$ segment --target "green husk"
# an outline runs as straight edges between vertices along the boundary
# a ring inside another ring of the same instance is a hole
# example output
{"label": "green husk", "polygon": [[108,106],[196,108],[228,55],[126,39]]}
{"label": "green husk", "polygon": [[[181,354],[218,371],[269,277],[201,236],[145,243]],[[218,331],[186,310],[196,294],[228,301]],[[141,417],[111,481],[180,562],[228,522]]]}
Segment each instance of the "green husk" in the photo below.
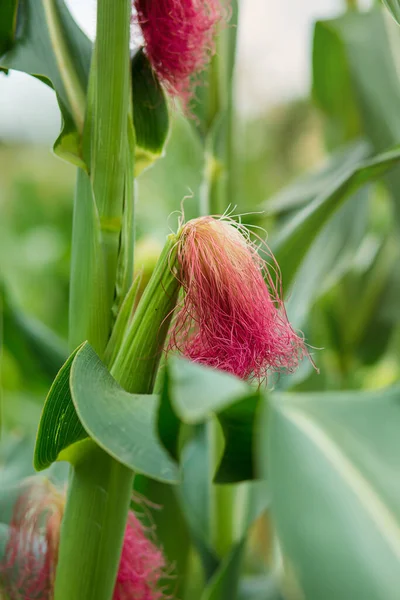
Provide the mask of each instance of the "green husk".
{"label": "green husk", "polygon": [[167,332],[177,300],[180,284],[176,275],[177,265],[177,238],[174,234],[170,234],[154,270],[151,278],[142,296],[115,360],[111,368],[111,372],[117,381],[128,391],[135,393],[151,393],[153,388]]}

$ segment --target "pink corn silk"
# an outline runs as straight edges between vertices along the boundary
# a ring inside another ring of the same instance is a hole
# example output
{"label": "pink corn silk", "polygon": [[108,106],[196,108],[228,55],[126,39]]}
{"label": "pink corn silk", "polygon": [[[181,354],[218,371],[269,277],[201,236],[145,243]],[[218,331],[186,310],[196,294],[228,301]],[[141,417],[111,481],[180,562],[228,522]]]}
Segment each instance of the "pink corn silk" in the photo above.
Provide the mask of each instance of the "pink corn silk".
{"label": "pink corn silk", "polygon": [[[0,575],[2,582],[2,589],[7,595],[8,600],[51,600],[53,596],[61,522],[64,510],[64,495],[60,493],[46,480],[33,482],[20,496],[15,505],[10,530],[10,535],[3,560],[0,564]],[[118,575],[112,600],[167,600],[159,586],[161,578],[165,577],[165,562],[162,552],[146,537],[144,527],[134,513],[129,512]]]}
{"label": "pink corn silk", "polygon": [[215,50],[214,39],[217,25],[223,17],[223,9],[219,0],[134,0],[133,4],[137,14],[136,19],[141,28],[145,44],[145,50],[153,68],[170,94],[180,96],[185,106],[192,96],[193,84],[193,78],[205,68]]}
{"label": "pink corn silk", "polygon": [[113,600],[160,600],[165,598],[160,586],[160,581],[165,575],[165,560],[162,552],[146,537],[144,527],[134,513],[130,512],[128,518],[118,575],[114,593]]}
{"label": "pink corn silk", "polygon": [[[229,372],[243,379],[255,378],[260,381],[266,378],[268,371],[293,371],[298,365],[299,360],[307,353],[303,339],[295,333],[288,321],[280,291],[279,271],[275,262],[275,269],[278,274],[278,287],[274,283],[265,260],[260,256],[259,249],[249,241],[248,232],[243,226],[234,224],[228,219],[215,219],[211,217],[201,217],[184,224],[178,244],[178,258],[180,265],[180,275],[184,296],[173,323],[168,349],[176,349],[191,360]],[[272,255],[264,244],[264,254]]]}
{"label": "pink corn silk", "polygon": [[10,524],[10,534],[3,558],[0,565],[0,572],[4,591],[9,600],[48,600],[52,598],[58,552],[60,526],[64,508],[64,497],[45,479],[32,483],[19,497],[14,508],[12,520]]}

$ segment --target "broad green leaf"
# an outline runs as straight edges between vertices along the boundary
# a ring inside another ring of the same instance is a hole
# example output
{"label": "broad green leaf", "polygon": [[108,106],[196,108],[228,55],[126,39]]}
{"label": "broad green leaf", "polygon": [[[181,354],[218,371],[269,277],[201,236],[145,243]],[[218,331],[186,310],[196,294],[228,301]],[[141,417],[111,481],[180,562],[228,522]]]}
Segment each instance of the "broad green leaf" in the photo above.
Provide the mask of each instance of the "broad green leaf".
{"label": "broad green leaf", "polygon": [[78,415],[85,429],[96,443],[117,460],[135,472],[141,473],[158,480],[176,484],[180,478],[177,467],[160,444],[156,436],[156,417],[158,410],[158,400],[157,396],[131,394],[122,389],[112,376],[89,344],[84,344],[74,360],[71,371],[70,382],[72,399]]}
{"label": "broad green leaf", "polygon": [[34,462],[36,470],[42,470],[58,459],[74,461],[75,453],[69,451],[74,444],[90,437],[109,454],[130,469],[161,481],[176,483],[179,478],[178,469],[157,440],[155,431],[158,400],[155,396],[129,394],[118,385],[90,345],[87,342],[73,352],[58,374],[51,388],[43,410],[36,443]]}
{"label": "broad green leaf", "polygon": [[256,415],[260,400],[260,393],[241,380],[226,373],[176,357],[171,357],[167,365],[158,418],[158,430],[161,441],[172,456],[178,460],[178,443],[181,425],[202,425],[211,422],[216,415],[223,430],[225,447],[222,455],[222,461],[218,469],[215,481],[221,483],[230,483],[254,478],[253,458],[253,443]]}
{"label": "broad green leaf", "polygon": [[256,419],[260,403],[260,395],[256,392],[253,396],[249,396],[227,408],[218,416],[223,432],[225,440],[225,446],[223,456],[214,479],[215,483],[233,483],[255,478],[254,453],[254,440],[256,423]]}
{"label": "broad green leaf", "polygon": [[139,49],[133,58],[131,67],[132,75],[132,88],[133,116],[136,138],[135,173],[137,175],[162,155],[169,130],[169,119],[167,101],[163,90],[143,50]]}
{"label": "broad green leaf", "polygon": [[20,0],[18,4],[17,23],[17,32],[12,46],[0,59],[0,68],[18,70],[35,76],[52,87],[56,92],[63,118],[63,129],[55,145],[55,152],[64,158],[83,167],[79,144],[80,136],[78,132],[82,130],[85,106],[85,99],[92,44],[76,24],[62,0]]}
{"label": "broad green leaf", "polygon": [[400,24],[400,4],[399,0],[382,0],[385,5],[397,23],[398,24]]}
{"label": "broad green leaf", "polygon": [[198,424],[203,423],[209,419],[215,414],[251,393],[249,386],[242,381],[226,373],[205,367],[177,357],[171,357],[168,361],[163,386],[158,424],[160,438],[173,457],[177,457],[177,444],[180,425],[180,421],[187,424]]}
{"label": "broad green leaf", "polygon": [[332,117],[328,100],[340,102],[339,117],[346,109],[342,87],[332,86],[326,96],[322,95],[325,84],[333,84],[332,78],[327,61],[329,57],[343,68],[347,69],[351,84],[353,101],[357,102],[357,112],[361,115],[363,129],[372,142],[377,153],[397,143],[400,138],[400,119],[398,118],[397,107],[400,100],[400,83],[396,66],[396,55],[400,42],[400,31],[394,26],[389,35],[382,10],[377,8],[367,12],[349,12],[339,18],[316,23],[314,40],[313,87],[314,93],[322,109]]}
{"label": "broad green leaf", "polygon": [[[312,90],[314,99],[325,114],[329,116],[327,127],[328,144],[335,147],[360,136],[362,128],[357,102],[354,92],[351,70],[347,59],[346,50],[339,35],[334,28],[330,27],[330,21],[316,22],[314,33],[312,62],[313,72],[313,83]],[[349,18],[345,15],[343,19]]]}
{"label": "broad green leaf", "polygon": [[361,189],[345,201],[325,224],[317,235],[311,247],[306,254],[298,270],[294,281],[287,294],[286,306],[290,321],[297,329],[302,329],[307,322],[311,306],[317,301],[319,297],[340,280],[353,265],[354,257],[361,244],[367,230],[369,203],[369,189]]}
{"label": "broad green leaf", "polygon": [[5,346],[23,366],[25,376],[37,377],[37,369],[51,381],[55,376],[67,357],[66,344],[52,331],[39,321],[26,315],[13,305],[4,290],[0,290],[0,308],[2,303],[3,329],[3,341]]}
{"label": "broad green leaf", "polygon": [[329,155],[324,164],[314,171],[299,178],[270,198],[265,203],[265,210],[270,214],[274,214],[279,215],[299,208],[313,200],[332,186],[344,173],[348,173],[349,169],[356,166],[370,155],[371,151],[370,145],[364,140],[356,140],[358,141],[348,143]]}
{"label": "broad green leaf", "polygon": [[0,9],[0,56],[6,52],[11,46],[15,36],[16,16],[18,4],[18,0],[3,0]]}
{"label": "broad green leaf", "polygon": [[270,439],[268,456],[264,456],[264,469],[268,463],[272,500],[272,511],[285,562],[289,566],[306,598],[323,598],[327,600],[366,598],[373,600],[397,597],[400,583],[400,483],[397,475],[400,456],[400,387],[370,392],[314,393],[276,395],[271,404],[269,430]]}
{"label": "broad green leaf", "polygon": [[38,431],[34,455],[34,466],[36,470],[40,471],[48,467],[59,458],[61,452],[78,442],[88,437],[87,433],[80,422],[71,398],[70,387],[70,373],[73,362],[80,348],[79,346],[68,358],[57,375],[50,389],[44,405]]}
{"label": "broad green leaf", "polygon": [[190,424],[200,423],[231,405],[237,400],[241,399],[245,396],[251,394],[251,387],[241,380],[227,373],[198,364],[182,358],[171,357],[168,363],[168,380],[172,404],[176,413],[183,422]]}
{"label": "broad green leaf", "polygon": [[[400,137],[400,121],[398,111],[400,100],[399,59],[400,53],[400,29],[390,18],[386,18],[384,11],[378,7],[368,11],[349,11],[340,18],[319,22],[315,25],[313,75],[313,89],[320,106],[329,118],[328,123],[332,129],[340,129],[336,118],[344,119],[350,105],[356,105],[363,132],[372,143],[376,152],[381,152],[399,143]],[[387,176],[386,181],[396,202],[397,217],[400,215],[399,191],[400,175],[400,167]],[[335,63],[337,69],[345,70],[351,84],[352,96],[348,98],[345,87],[332,80],[331,63]],[[337,103],[337,114],[331,111],[331,102]]]}
{"label": "broad green leaf", "polygon": [[349,168],[348,172],[339,177],[327,190],[298,212],[283,226],[271,244],[282,271],[285,286],[290,285],[303,259],[319,232],[327,221],[350,195],[369,182],[381,177],[398,164],[400,159],[400,149],[394,149],[379,155],[373,159]]}
{"label": "broad green leaf", "polygon": [[[161,439],[172,455],[178,458],[178,442],[181,429],[186,435],[180,454],[182,481],[179,491],[183,508],[197,549],[200,554],[207,581],[213,577],[219,565],[221,550],[216,543],[217,523],[221,523],[222,517],[218,512],[223,508],[222,501],[234,502],[236,490],[232,487],[212,485],[213,474],[217,468],[216,483],[230,483],[254,478],[254,457],[255,423],[260,401],[260,394],[244,382],[225,373],[172,356],[167,364],[166,375],[160,408],[158,426]],[[228,521],[233,517],[228,510],[223,520]],[[216,415],[221,426],[222,432],[217,428]]]}

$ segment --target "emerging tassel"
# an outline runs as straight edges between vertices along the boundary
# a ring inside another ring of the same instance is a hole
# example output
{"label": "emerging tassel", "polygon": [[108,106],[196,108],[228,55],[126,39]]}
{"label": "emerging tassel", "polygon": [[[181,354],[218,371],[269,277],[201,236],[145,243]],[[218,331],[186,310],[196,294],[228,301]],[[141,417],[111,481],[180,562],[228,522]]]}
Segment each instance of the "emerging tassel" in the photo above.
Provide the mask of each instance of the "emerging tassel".
{"label": "emerging tassel", "polygon": [[261,253],[271,255],[265,244],[258,247],[250,241],[249,234],[244,227],[227,218],[202,217],[188,222],[180,229],[177,254],[180,267],[180,281],[183,288],[183,298],[174,320],[168,348],[177,350],[190,359],[231,373],[243,379],[254,378],[261,380],[265,379],[269,371],[294,371],[302,357],[307,354],[303,338],[295,333],[288,320],[281,295],[279,275],[276,286]]}

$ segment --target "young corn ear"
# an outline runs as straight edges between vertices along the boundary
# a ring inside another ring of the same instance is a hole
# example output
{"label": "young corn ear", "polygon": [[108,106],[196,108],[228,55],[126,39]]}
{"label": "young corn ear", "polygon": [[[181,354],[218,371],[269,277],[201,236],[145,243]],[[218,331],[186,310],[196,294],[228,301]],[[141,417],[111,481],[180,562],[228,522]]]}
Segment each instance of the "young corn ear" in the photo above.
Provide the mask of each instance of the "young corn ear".
{"label": "young corn ear", "polygon": [[[57,565],[60,528],[65,506],[65,494],[56,489],[47,479],[32,478],[25,487],[16,503],[10,528],[10,533],[4,557],[0,565],[0,574],[2,582],[2,589],[8,600],[52,600],[54,592],[55,573]],[[118,574],[113,596],[113,600],[160,600],[165,597],[160,584],[165,575],[166,562],[162,552],[146,535],[146,531],[141,522],[131,510],[128,516]]]}
{"label": "young corn ear", "polygon": [[64,509],[64,496],[45,478],[33,478],[27,481],[15,505],[12,520],[10,524],[10,533],[4,556],[0,564],[0,573],[4,591],[8,600],[23,600],[27,599],[48,600],[52,598],[58,554],[60,526]]}
{"label": "young corn ear", "polygon": [[144,527],[135,514],[131,511],[128,516],[120,564],[113,599],[114,600],[161,600],[165,597],[160,582],[165,574],[166,563],[162,552],[146,537]]}
{"label": "young corn ear", "polygon": [[[178,351],[191,360],[232,373],[243,379],[254,378],[263,381],[271,371],[294,371],[302,357],[307,354],[303,338],[294,331],[288,320],[281,295],[281,287],[278,272],[278,285],[275,284],[262,253],[272,256],[264,243],[258,247],[252,242],[246,229],[229,219],[223,218],[202,217],[185,223],[178,235],[177,256],[179,264],[180,281],[183,288],[183,297],[174,320],[169,341],[169,349]],[[275,272],[278,266],[274,262]]]}
{"label": "young corn ear", "polygon": [[215,44],[214,39],[218,25],[228,11],[222,5],[220,0],[134,0],[133,4],[136,14],[136,19],[141,29],[144,40],[145,50],[152,66],[170,94],[180,97],[186,106],[192,95],[194,83],[197,75],[205,68],[215,50]]}

